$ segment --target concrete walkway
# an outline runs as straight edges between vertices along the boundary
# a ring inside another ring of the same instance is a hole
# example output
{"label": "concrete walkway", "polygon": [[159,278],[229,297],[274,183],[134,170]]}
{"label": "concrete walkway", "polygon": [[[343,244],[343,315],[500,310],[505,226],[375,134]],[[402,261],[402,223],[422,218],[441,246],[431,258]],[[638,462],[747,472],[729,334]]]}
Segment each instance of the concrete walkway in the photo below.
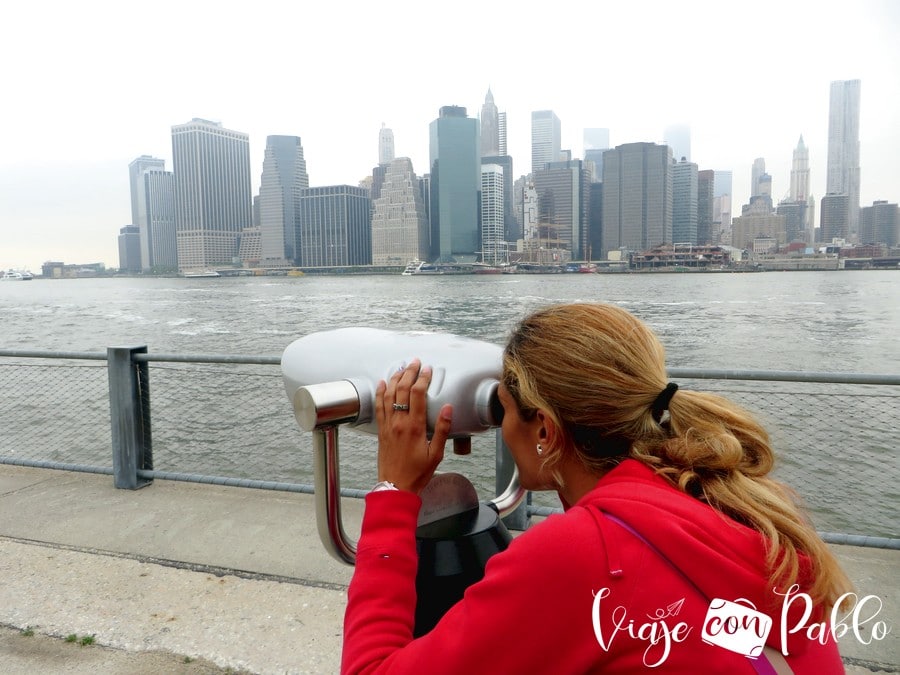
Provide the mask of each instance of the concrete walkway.
{"label": "concrete walkway", "polygon": [[[116,490],[107,476],[0,465],[0,673],[50,673],[337,673],[340,661],[342,616],[352,569],[329,558],[318,540],[312,498],[308,495],[161,481],[138,491]],[[887,639],[863,645],[850,632],[839,641],[850,673],[900,672],[900,589],[897,581],[900,557],[896,551],[835,547],[862,595],[877,594],[885,605],[877,618],[892,627]],[[344,500],[346,531],[358,532],[362,503],[358,500]]]}

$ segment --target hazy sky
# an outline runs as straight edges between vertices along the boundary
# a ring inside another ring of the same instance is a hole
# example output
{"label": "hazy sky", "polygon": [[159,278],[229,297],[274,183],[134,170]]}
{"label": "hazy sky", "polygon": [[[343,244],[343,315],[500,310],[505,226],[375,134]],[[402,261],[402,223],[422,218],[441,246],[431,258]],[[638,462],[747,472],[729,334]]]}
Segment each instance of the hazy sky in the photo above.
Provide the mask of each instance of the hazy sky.
{"label": "hazy sky", "polygon": [[703,169],[733,170],[734,212],[748,199],[752,160],[764,156],[776,201],[788,192],[792,152],[801,133],[810,151],[812,192],[818,201],[824,195],[829,82],[861,78],[861,204],[878,199],[900,201],[900,2],[886,0],[623,1],[490,2],[466,0],[452,2],[201,2],[160,0],[152,2],[51,2],[9,4],[0,15],[0,123],[0,267],[39,269],[43,260],[118,265],[117,234],[131,220],[127,164],[142,153],[163,158],[171,171],[171,126],[200,116],[249,134],[254,191],[258,186],[267,134],[300,135],[312,185],[356,184],[377,164],[378,132],[383,122],[394,130],[397,156],[411,156],[417,174],[428,171],[428,126],[443,105],[462,105],[477,117],[489,85],[508,120],[508,145],[516,176],[530,171],[530,112],[550,108],[561,118],[563,146],[582,156],[584,127],[609,127],[612,145],[637,141],[662,142],[665,126],[686,122],[692,129],[692,159]]}

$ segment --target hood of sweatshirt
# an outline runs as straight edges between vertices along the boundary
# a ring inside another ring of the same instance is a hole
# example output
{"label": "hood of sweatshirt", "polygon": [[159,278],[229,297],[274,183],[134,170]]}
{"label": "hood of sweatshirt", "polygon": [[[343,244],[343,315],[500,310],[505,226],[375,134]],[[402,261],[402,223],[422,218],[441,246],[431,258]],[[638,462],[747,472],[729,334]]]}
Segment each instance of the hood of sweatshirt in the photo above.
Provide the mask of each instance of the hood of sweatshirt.
{"label": "hood of sweatshirt", "polygon": [[[697,588],[710,601],[717,599],[734,601],[740,598],[750,601],[756,609],[769,615],[774,620],[766,643],[776,649],[781,650],[781,610],[784,597],[774,592],[785,593],[786,588],[773,589],[766,560],[767,541],[759,532],[737,522],[708,505],[678,489],[648,466],[636,460],[627,459],[603,477],[594,489],[579,500],[575,507],[595,507],[621,521],[638,534]],[[789,634],[788,647],[791,653],[803,652],[808,644],[804,630]],[[804,602],[790,603],[787,619],[789,629],[797,625],[804,611]],[[807,560],[801,556],[800,588],[807,588]]]}

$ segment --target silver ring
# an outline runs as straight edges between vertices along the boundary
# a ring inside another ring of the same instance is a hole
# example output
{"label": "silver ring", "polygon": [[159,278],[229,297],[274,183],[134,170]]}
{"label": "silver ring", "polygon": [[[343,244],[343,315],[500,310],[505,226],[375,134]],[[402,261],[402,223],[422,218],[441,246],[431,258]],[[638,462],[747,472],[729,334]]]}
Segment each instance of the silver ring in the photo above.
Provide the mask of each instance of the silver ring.
{"label": "silver ring", "polygon": [[408,411],[410,407],[408,404],[402,404],[394,403],[392,406],[393,410],[398,411]]}

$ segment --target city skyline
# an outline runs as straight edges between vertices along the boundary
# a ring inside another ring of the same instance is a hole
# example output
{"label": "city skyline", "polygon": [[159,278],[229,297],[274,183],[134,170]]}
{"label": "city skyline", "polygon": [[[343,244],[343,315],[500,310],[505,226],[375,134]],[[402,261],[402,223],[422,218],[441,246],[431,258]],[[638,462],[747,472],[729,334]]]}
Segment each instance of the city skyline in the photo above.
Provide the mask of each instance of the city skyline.
{"label": "city skyline", "polygon": [[[213,6],[178,7],[179,24],[170,26],[166,2],[144,20],[125,7],[110,15],[113,31],[95,24],[90,17],[105,6],[95,1],[77,9],[61,3],[50,27],[32,7],[16,7],[19,30],[0,45],[0,56],[17,67],[4,74],[18,103],[0,112],[5,133],[0,160],[0,267],[38,267],[47,259],[117,266],[116,236],[131,218],[128,164],[143,154],[159,158],[172,170],[171,127],[198,116],[249,135],[252,190],[258,194],[266,136],[281,134],[302,137],[311,186],[356,185],[377,165],[380,124],[393,130],[396,157],[410,157],[417,176],[428,172],[428,126],[443,105],[459,105],[478,115],[489,87],[500,112],[505,115],[508,147],[517,178],[530,167],[530,113],[550,109],[561,119],[562,147],[583,158],[583,129],[608,128],[611,147],[634,142],[662,142],[666,128],[677,123],[690,124],[691,159],[700,169],[733,172],[732,211],[748,201],[752,160],[765,157],[775,203],[788,194],[793,151],[801,134],[810,155],[810,191],[818,203],[825,194],[830,82],[861,79],[860,140],[860,206],[900,199],[900,180],[894,158],[900,155],[900,134],[891,125],[900,116],[894,67],[900,60],[900,48],[892,37],[900,26],[900,10],[893,3],[871,0],[836,13],[829,1],[797,7],[764,1],[729,24],[711,3],[695,2],[688,8],[664,3],[583,10],[579,4],[563,2],[548,17],[490,7],[484,20],[510,34],[491,43],[496,59],[469,48],[463,6],[437,32],[396,18],[390,24],[382,17],[420,14],[411,3],[356,8],[352,28],[332,8],[286,9],[296,20],[266,21],[265,1],[251,14],[212,12]],[[401,37],[412,61],[407,73],[385,82],[378,74],[378,53],[388,54],[377,25]],[[657,46],[639,55],[622,26],[633,22],[655,38],[641,42]],[[145,57],[130,47],[170,33],[173,48]],[[536,37],[561,35],[567,46],[532,59]],[[321,34],[298,42],[289,32],[301,23],[319,27]],[[372,62],[371,75],[344,79],[341,70]],[[663,66],[675,57],[700,66],[671,71]],[[202,71],[180,65],[200,58],[216,66]],[[328,38],[350,30],[341,50],[334,50]],[[303,60],[315,65],[299,78],[288,78]],[[799,62],[806,64],[804,72],[787,74]]]}

